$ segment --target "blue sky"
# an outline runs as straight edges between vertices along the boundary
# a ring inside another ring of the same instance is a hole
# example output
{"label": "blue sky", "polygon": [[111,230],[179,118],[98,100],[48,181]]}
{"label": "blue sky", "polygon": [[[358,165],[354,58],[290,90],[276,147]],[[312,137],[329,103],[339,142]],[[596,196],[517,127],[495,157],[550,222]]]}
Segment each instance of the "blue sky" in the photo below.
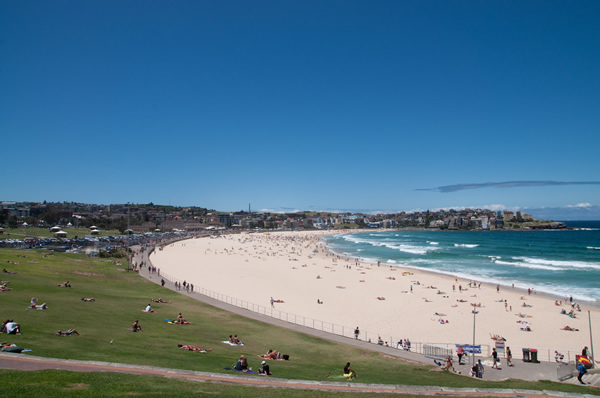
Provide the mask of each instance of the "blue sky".
{"label": "blue sky", "polygon": [[518,209],[534,214],[539,209],[560,217],[600,219],[600,180],[598,158],[600,143],[600,3],[596,1],[302,1],[205,1],[3,2],[0,14],[0,125],[4,170],[0,187],[0,200],[114,203],[148,203],[202,206],[219,210],[264,209],[273,210],[392,211],[470,207]]}

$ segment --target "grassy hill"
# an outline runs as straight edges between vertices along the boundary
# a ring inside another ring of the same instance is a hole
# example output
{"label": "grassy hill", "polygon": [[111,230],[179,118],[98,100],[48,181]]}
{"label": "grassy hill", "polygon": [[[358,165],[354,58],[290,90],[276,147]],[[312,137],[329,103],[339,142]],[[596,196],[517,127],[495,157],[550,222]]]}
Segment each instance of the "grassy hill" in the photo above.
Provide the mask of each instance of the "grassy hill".
{"label": "grassy hill", "polygon": [[[127,272],[124,266],[105,259],[91,258],[84,255],[57,253],[45,257],[46,251],[1,249],[0,263],[15,274],[0,273],[0,279],[7,281],[11,291],[0,293],[0,320],[13,319],[21,324],[23,335],[2,335],[1,339],[32,350],[35,356],[125,363],[211,372],[226,372],[224,368],[233,365],[242,353],[248,357],[250,367],[259,368],[259,355],[272,348],[289,355],[291,360],[271,363],[271,369],[278,378],[321,380],[329,373],[339,378],[344,364],[349,361],[357,372],[361,383],[428,385],[456,387],[546,389],[590,393],[589,389],[578,386],[547,382],[534,383],[517,380],[501,382],[482,382],[423,365],[417,365],[382,354],[320,339],[239,316],[210,306],[179,293],[170,291],[148,281],[133,272]],[[205,354],[178,349],[177,344],[201,345],[213,350]],[[237,334],[246,344],[242,347],[233,347],[220,343],[231,334]],[[194,325],[169,325],[163,318],[174,319],[179,312]],[[47,310],[26,310],[32,297],[49,306]],[[75,328],[82,335],[69,337],[55,337],[55,331]],[[0,371],[0,375],[15,388],[20,388],[12,371]],[[144,332],[134,333],[127,330],[137,318]],[[160,297],[172,303],[168,304],[151,303],[150,299]],[[141,312],[149,302],[158,314]],[[73,288],[61,288],[56,285],[69,280]],[[81,301],[81,297],[94,297],[97,302],[91,303]],[[50,377],[53,372],[41,372],[36,378]],[[53,371],[67,376],[70,372]],[[167,381],[154,381],[160,384]]]}

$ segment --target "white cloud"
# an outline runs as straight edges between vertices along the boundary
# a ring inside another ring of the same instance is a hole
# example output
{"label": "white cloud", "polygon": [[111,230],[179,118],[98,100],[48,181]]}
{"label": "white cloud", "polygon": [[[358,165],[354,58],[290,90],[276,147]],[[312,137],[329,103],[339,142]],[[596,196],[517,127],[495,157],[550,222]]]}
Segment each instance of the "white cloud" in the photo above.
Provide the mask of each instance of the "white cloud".
{"label": "white cloud", "polygon": [[578,203],[580,204],[572,205],[568,205],[564,207],[571,208],[588,208],[592,207],[592,204],[590,203]]}

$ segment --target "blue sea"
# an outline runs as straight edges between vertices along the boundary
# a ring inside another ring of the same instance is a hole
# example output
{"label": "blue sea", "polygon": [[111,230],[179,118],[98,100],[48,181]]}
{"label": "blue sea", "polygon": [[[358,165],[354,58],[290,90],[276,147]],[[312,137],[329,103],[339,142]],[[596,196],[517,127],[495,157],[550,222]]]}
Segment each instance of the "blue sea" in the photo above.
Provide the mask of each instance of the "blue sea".
{"label": "blue sea", "polygon": [[510,286],[514,283],[515,287],[526,289],[530,288],[560,297],[571,296],[576,300],[600,303],[600,221],[564,221],[572,230],[508,231],[439,231],[375,230],[371,232],[337,235],[326,238],[327,244],[335,253],[392,266],[399,265],[460,277],[465,279]]}

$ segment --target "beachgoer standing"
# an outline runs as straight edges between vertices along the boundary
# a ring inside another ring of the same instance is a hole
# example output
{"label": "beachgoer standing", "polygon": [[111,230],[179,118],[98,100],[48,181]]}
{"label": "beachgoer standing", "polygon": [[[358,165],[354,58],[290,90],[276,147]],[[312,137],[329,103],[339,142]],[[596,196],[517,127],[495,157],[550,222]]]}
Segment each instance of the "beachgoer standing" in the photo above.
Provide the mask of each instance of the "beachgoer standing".
{"label": "beachgoer standing", "polygon": [[512,353],[510,349],[510,347],[506,347],[506,358],[507,366],[513,366],[512,362],[511,361],[512,357]]}
{"label": "beachgoer standing", "polygon": [[357,326],[354,332],[355,338],[356,339],[358,339],[360,332],[359,327]]}
{"label": "beachgoer standing", "polygon": [[272,296],[270,299],[271,307],[274,308],[274,300]]}
{"label": "beachgoer standing", "polygon": [[463,345],[459,345],[459,346],[457,350],[458,361],[459,365],[462,365],[462,358],[464,354],[464,350],[462,346]]}
{"label": "beachgoer standing", "polygon": [[483,378],[484,371],[484,367],[480,360],[479,359],[477,365],[476,363],[477,369],[477,378]]}
{"label": "beachgoer standing", "polygon": [[494,346],[492,354],[493,362],[492,368],[498,369],[498,363],[499,359],[498,358],[498,354],[495,347]]}
{"label": "beachgoer standing", "polygon": [[589,356],[588,348],[586,345],[582,350],[582,354],[580,354],[584,357],[588,358]]}
{"label": "beachgoer standing", "polygon": [[165,284],[165,280],[163,279],[161,279],[161,285],[163,288]]}

